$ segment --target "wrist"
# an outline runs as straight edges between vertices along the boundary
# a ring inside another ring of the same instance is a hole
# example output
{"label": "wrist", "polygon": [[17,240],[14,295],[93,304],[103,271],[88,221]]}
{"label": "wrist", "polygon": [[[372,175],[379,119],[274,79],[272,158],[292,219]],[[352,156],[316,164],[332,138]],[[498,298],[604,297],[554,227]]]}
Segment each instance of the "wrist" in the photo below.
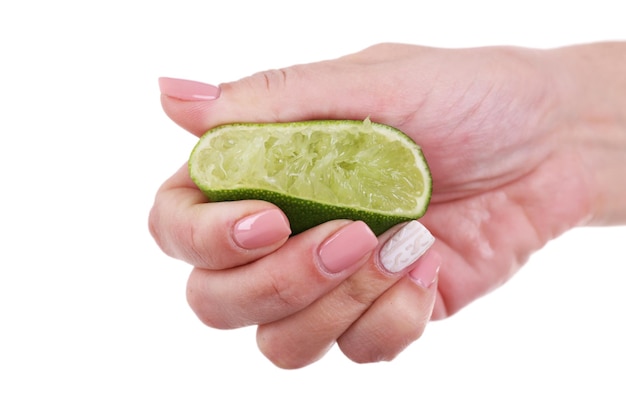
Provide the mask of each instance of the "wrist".
{"label": "wrist", "polygon": [[580,175],[587,188],[589,202],[588,225],[607,225],[626,224],[626,187],[623,182],[626,177],[626,43],[608,42],[568,47],[553,50],[556,85],[559,97],[560,119],[556,141],[558,149],[576,154],[581,167],[571,175]]}

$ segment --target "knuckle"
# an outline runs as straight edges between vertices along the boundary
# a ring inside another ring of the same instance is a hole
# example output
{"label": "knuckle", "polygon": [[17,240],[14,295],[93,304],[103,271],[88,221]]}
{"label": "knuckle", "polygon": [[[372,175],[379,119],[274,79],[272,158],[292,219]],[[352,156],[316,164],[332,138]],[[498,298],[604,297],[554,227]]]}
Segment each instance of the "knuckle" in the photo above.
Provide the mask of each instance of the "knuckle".
{"label": "knuckle", "polygon": [[262,71],[251,76],[250,80],[256,87],[264,90],[270,93],[283,90],[287,85],[289,77],[290,69],[269,69],[271,70]]}
{"label": "knuckle", "polygon": [[149,213],[148,224],[149,231],[157,245],[165,254],[172,257],[190,262],[195,265],[207,258],[206,249],[206,245],[202,237],[202,232],[198,230],[198,225],[187,223],[178,219],[166,215],[156,203]]}
{"label": "knuckle", "polygon": [[218,300],[211,299],[210,295],[203,291],[200,285],[201,280],[197,278],[200,272],[198,269],[194,269],[191,274],[188,281],[186,292],[187,303],[198,318],[203,324],[209,327],[217,329],[231,329],[237,327],[230,318],[227,313],[228,310],[224,308]]}
{"label": "knuckle", "polygon": [[297,349],[293,349],[290,345],[285,342],[286,339],[284,334],[271,326],[259,326],[257,330],[257,345],[262,354],[276,366],[283,369],[298,369],[306,366],[314,362],[316,358],[313,358],[309,355],[305,355]]}
{"label": "knuckle", "polygon": [[251,99],[259,103],[262,103],[266,112],[265,120],[279,120],[290,117],[291,107],[285,107],[284,103],[289,97],[293,96],[294,92],[300,89],[298,85],[302,83],[309,75],[309,71],[303,66],[292,66],[286,68],[265,70],[243,78],[238,81],[224,84],[222,86],[223,91],[227,94],[231,94],[241,100],[243,97],[248,103]]}
{"label": "knuckle", "polygon": [[384,362],[392,361],[400,352],[376,349],[369,351],[359,351],[355,352],[349,351],[344,353],[350,360],[356,363],[361,364]]}
{"label": "knuckle", "polygon": [[424,330],[424,326],[418,324],[411,326],[405,326],[401,329],[397,328],[380,332],[373,331],[370,328],[366,336],[363,329],[356,335],[350,335],[347,337],[341,337],[338,341],[338,345],[344,355],[354,362],[359,363],[372,363],[386,361],[390,361],[394,359],[411,344],[420,338]]}
{"label": "knuckle", "polygon": [[377,286],[372,285],[374,277],[370,277],[373,279],[368,282],[364,282],[364,280],[352,279],[345,280],[342,288],[345,298],[355,305],[359,306],[363,309],[369,308],[380,294],[380,290],[385,288],[378,289]]}
{"label": "knuckle", "polygon": [[215,267],[216,261],[214,258],[214,252],[212,251],[207,243],[207,236],[211,236],[211,234],[206,232],[202,226],[193,222],[183,229],[179,235],[182,241],[181,246],[186,248],[187,253],[187,257],[193,261],[196,266],[203,266],[211,268]]}
{"label": "knuckle", "polygon": [[267,274],[269,282],[267,288],[268,294],[267,294],[272,301],[271,309],[281,311],[293,311],[299,309],[308,302],[304,300],[302,295],[297,290],[296,286],[290,284],[291,280],[285,278],[282,273],[280,271]]}
{"label": "knuckle", "polygon": [[162,240],[160,231],[158,218],[156,206],[150,210],[148,221],[148,226],[149,232],[152,237],[155,241],[158,246],[162,248]]}
{"label": "knuckle", "polygon": [[219,269],[219,260],[209,241],[214,234],[207,230],[204,225],[193,222],[176,222],[171,224],[168,233],[168,237],[165,241],[164,246],[164,251],[174,257],[185,261],[195,266],[210,269]]}
{"label": "knuckle", "polygon": [[175,256],[171,248],[168,240],[164,231],[162,217],[159,207],[156,204],[150,211],[148,221],[148,226],[149,232],[155,242],[160,249],[165,253],[170,256]]}
{"label": "knuckle", "polygon": [[352,361],[359,364],[383,362],[392,360],[412,342],[412,340],[397,344],[397,341],[390,342],[381,341],[381,343],[375,343],[371,344],[367,343],[360,343],[356,344],[351,342],[346,343],[343,339],[338,339],[338,345],[343,354]]}

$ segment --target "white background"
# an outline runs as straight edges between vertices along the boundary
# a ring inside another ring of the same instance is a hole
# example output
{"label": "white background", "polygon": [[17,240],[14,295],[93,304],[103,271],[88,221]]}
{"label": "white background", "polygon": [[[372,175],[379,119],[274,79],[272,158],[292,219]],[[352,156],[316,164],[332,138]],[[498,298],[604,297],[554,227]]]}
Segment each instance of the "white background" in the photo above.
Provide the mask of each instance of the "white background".
{"label": "white background", "polygon": [[390,364],[356,365],[334,350],[316,364],[295,372],[277,369],[256,350],[253,328],[221,332],[204,327],[187,307],[184,292],[189,266],[162,255],[148,234],[147,217],[157,186],[184,162],[195,141],[161,112],[157,76],[183,77],[214,83],[233,80],[261,70],[340,56],[386,40],[449,47],[509,44],[532,47],[554,47],[573,43],[626,38],[626,27],[619,1],[399,1],[326,1],[302,2],[207,0],[82,2],[59,0],[2,2],[0,14],[0,416],[137,416],[141,415],[204,416],[264,414],[276,416],[351,415],[427,416],[580,415],[617,416],[626,414],[626,367],[624,333],[625,228],[581,229],[567,233],[540,251],[508,284],[445,321],[433,323],[421,339]]}

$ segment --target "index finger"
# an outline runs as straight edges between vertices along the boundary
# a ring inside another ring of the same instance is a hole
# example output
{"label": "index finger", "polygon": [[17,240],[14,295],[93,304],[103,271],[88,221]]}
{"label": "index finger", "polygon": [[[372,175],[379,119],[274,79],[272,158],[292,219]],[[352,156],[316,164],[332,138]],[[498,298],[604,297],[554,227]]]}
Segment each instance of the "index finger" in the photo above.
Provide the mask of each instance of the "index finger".
{"label": "index finger", "polygon": [[277,207],[268,202],[253,200],[229,202],[210,203],[189,177],[187,166],[183,165],[158,191],[149,218],[150,232],[161,249],[167,254],[175,258],[183,260],[197,267],[213,270],[225,269],[245,264],[271,253],[285,243],[291,232],[287,218]]}

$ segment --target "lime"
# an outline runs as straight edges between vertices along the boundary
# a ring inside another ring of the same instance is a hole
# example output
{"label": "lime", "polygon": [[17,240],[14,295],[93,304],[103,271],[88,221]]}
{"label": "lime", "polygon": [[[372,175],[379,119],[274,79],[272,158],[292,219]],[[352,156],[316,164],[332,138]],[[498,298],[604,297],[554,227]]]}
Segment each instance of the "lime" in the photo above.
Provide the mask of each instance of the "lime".
{"label": "lime", "polygon": [[254,199],[272,202],[283,210],[289,220],[294,234],[333,219],[364,220],[377,235],[396,224],[421,217],[425,212],[430,201],[432,183],[429,169],[420,147],[409,137],[397,129],[367,120],[362,121],[348,120],[325,120],[284,123],[237,123],[218,126],[205,133],[194,148],[189,159],[190,177],[210,201],[225,201]]}

